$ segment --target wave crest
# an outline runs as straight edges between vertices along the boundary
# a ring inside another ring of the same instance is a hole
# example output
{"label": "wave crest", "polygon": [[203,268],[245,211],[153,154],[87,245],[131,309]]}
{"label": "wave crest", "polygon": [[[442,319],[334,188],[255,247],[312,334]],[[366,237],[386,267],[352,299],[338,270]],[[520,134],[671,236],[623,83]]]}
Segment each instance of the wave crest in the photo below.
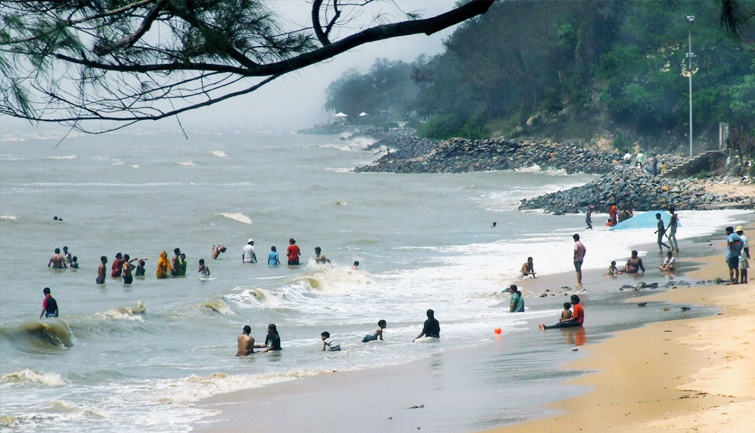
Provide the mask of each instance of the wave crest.
{"label": "wave crest", "polygon": [[42,373],[29,369],[24,369],[19,371],[10,373],[0,376],[0,384],[35,384],[49,386],[61,386],[66,385],[62,378],[62,377],[54,373]]}

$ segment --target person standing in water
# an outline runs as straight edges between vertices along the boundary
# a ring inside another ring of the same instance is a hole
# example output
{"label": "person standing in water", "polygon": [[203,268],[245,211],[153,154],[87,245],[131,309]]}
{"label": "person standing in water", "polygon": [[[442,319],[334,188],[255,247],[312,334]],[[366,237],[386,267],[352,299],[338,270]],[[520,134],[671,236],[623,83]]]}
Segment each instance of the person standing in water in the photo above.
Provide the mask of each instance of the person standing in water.
{"label": "person standing in water", "polygon": [[249,239],[247,243],[242,250],[242,263],[257,263],[256,255],[254,249],[254,239]]}
{"label": "person standing in water", "polygon": [[156,277],[159,279],[167,278],[170,274],[170,264],[168,260],[166,251],[162,251],[158,260],[157,265]]}
{"label": "person standing in water", "polygon": [[423,328],[420,334],[412,340],[413,342],[420,338],[425,337],[440,339],[440,326],[438,320],[434,318],[434,310],[429,309],[426,311],[427,319],[424,323]]}
{"label": "person standing in water", "polygon": [[280,265],[279,254],[275,246],[271,246],[271,250],[268,256],[268,265],[271,266],[276,266]]}
{"label": "person standing in water", "polygon": [[179,263],[178,276],[185,276],[186,274],[187,268],[186,255],[182,252],[179,257]]}
{"label": "person standing in water", "polygon": [[62,269],[67,268],[64,257],[60,253],[60,249],[55,247],[54,254],[50,259],[48,263],[48,267],[52,266],[53,269]]}
{"label": "person standing in water", "polygon": [[581,270],[585,254],[586,254],[586,249],[580,240],[579,234],[574,234],[573,237],[574,242],[573,257],[573,262],[576,272],[577,280],[576,287],[582,287],[582,274]]}
{"label": "person standing in water", "polygon": [[43,305],[41,313],[38,319],[40,319],[44,316],[47,318],[55,318],[59,317],[59,312],[57,303],[55,299],[51,296],[51,292],[49,287],[45,287],[43,290],[45,297],[43,301]]}
{"label": "person standing in water", "polygon": [[330,260],[325,257],[322,253],[320,248],[319,246],[315,248],[316,257],[315,255],[315,261],[317,264],[321,264],[330,263]]}
{"label": "person standing in water", "polygon": [[296,245],[296,241],[292,238],[290,238],[289,241],[290,244],[287,250],[288,265],[299,265],[299,261],[300,251],[299,247]]}
{"label": "person standing in water", "polygon": [[594,206],[590,205],[588,210],[586,214],[585,221],[587,226],[586,229],[590,229],[591,230],[593,229],[591,216],[594,209]]}
{"label": "person standing in water", "polygon": [[63,249],[62,256],[64,257],[66,264],[70,266],[72,262],[72,255],[69,251],[67,246],[64,246]]}
{"label": "person standing in water", "polygon": [[256,348],[266,348],[263,352],[278,351],[282,350],[281,345],[280,337],[275,324],[269,324],[267,330],[267,334],[266,339],[264,344],[253,346]]}
{"label": "person standing in water", "polygon": [[135,268],[132,262],[138,259],[130,259],[130,256],[126,253],[123,257],[123,266],[122,272],[123,280],[124,284],[131,284],[133,281],[133,277],[132,272]]}
{"label": "person standing in water", "polygon": [[119,251],[115,256],[114,263],[113,261],[111,272],[111,277],[114,278],[120,278],[122,273],[122,255]]}
{"label": "person standing in water", "polygon": [[145,268],[145,264],[146,258],[145,258],[138,260],[138,263],[135,272],[134,276],[137,277],[144,277],[146,272]]}
{"label": "person standing in water", "polygon": [[204,259],[199,259],[199,263],[198,261],[199,266],[198,271],[202,276],[206,278],[210,276],[210,272],[209,267],[205,265],[205,263]]}
{"label": "person standing in water", "polygon": [[101,285],[101,284],[105,284],[106,272],[107,257],[105,256],[101,256],[100,261],[101,259],[101,263],[98,268],[98,275],[96,279],[96,284]]}
{"label": "person standing in water", "polygon": [[238,345],[237,352],[236,356],[245,356],[254,353],[253,349],[255,340],[250,334],[251,332],[251,328],[248,324],[243,327],[242,334],[238,338]]}
{"label": "person standing in water", "polygon": [[171,267],[170,271],[172,276],[176,276],[180,275],[180,256],[181,252],[179,248],[175,248],[174,250],[174,254],[175,254],[171,261]]}

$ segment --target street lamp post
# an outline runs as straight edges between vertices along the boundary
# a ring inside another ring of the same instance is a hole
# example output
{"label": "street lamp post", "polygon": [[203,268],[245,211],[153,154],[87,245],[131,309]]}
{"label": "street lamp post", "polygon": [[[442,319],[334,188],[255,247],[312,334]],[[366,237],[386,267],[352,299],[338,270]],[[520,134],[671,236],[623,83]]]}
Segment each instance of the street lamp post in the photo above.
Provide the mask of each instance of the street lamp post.
{"label": "street lamp post", "polygon": [[693,55],[691,45],[691,27],[695,17],[693,16],[686,16],[685,18],[688,23],[688,51],[686,55],[688,59],[688,71],[687,71],[689,86],[689,137],[690,159],[693,157],[693,124],[692,91],[692,74],[693,76],[692,61]]}

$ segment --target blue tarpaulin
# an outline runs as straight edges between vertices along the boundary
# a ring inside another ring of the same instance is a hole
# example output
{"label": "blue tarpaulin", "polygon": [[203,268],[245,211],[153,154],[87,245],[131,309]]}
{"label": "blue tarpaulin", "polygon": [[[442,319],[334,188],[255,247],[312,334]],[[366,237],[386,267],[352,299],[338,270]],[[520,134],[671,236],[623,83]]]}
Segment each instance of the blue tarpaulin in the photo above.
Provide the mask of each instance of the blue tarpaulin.
{"label": "blue tarpaulin", "polygon": [[[660,212],[665,227],[669,226],[672,215],[664,211],[648,211],[643,213],[635,213],[633,217],[623,221],[615,226],[610,228],[610,230],[637,229],[635,228],[647,228],[656,229],[657,223],[656,214]],[[682,226],[677,220],[677,224],[680,228]]]}

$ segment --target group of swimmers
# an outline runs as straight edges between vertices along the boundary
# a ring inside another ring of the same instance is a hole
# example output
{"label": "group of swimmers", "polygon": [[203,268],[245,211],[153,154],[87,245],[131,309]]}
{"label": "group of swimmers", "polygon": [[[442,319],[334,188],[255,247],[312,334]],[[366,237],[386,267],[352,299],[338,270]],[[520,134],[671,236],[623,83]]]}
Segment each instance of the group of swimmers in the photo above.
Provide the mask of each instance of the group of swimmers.
{"label": "group of swimmers", "polygon": [[[267,334],[264,344],[255,344],[255,339],[251,335],[251,326],[245,325],[242,330],[242,334],[237,339],[237,351],[236,356],[245,356],[254,353],[254,349],[264,349],[259,352],[282,351],[280,336],[276,324],[269,324],[267,328]],[[411,341],[413,342],[422,337],[440,339],[440,325],[438,320],[434,316],[434,310],[428,309],[426,313],[427,318],[424,323],[422,331]],[[323,331],[320,336],[322,343],[322,351],[341,351],[341,346],[331,338],[331,334],[327,331]],[[387,326],[387,322],[382,319],[378,321],[378,327],[374,333],[365,335],[360,342],[365,343],[378,340],[383,341],[383,331]]]}
{"label": "group of swimmers", "polygon": [[55,269],[75,268],[73,269],[79,268],[78,258],[70,253],[67,246],[64,246],[62,254],[60,248],[55,248],[54,253],[51,257],[48,263],[48,267],[51,267]]}

